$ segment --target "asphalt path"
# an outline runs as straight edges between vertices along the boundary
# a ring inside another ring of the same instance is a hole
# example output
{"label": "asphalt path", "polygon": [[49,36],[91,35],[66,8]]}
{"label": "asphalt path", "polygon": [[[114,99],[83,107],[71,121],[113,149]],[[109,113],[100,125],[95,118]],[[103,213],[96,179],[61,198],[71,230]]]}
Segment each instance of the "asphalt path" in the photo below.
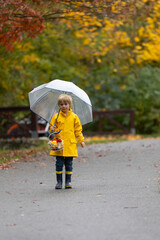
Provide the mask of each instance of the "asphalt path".
{"label": "asphalt path", "polygon": [[160,240],[160,139],[154,140],[136,140],[127,142],[104,144],[96,144],[88,146],[83,149],[78,147],[79,157],[74,159],[74,165],[72,181],[73,189],[69,189],[55,190],[56,179],[55,170],[55,159],[47,154],[38,154],[27,159],[23,159],[19,162],[14,164],[12,168],[0,171],[0,239],[5,240],[89,240],[87,239],[96,240]]}

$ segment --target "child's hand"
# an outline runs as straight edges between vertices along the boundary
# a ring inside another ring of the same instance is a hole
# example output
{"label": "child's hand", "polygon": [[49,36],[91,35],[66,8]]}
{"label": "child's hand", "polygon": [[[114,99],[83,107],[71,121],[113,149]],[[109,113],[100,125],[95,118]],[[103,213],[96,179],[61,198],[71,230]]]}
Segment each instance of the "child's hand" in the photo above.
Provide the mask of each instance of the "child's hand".
{"label": "child's hand", "polygon": [[56,127],[57,126],[51,126],[51,130],[54,131],[55,131]]}
{"label": "child's hand", "polygon": [[86,147],[85,146],[85,143],[83,142],[80,143],[82,148]]}

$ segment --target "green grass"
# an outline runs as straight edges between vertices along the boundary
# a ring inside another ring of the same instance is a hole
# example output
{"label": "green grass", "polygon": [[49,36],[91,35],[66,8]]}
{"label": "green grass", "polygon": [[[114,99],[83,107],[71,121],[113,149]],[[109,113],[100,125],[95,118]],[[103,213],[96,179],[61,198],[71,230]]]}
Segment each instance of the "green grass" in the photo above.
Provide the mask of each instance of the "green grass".
{"label": "green grass", "polygon": [[159,133],[155,133],[153,134],[149,134],[151,135],[145,134],[143,136],[144,139],[149,138],[160,138],[160,134]]}

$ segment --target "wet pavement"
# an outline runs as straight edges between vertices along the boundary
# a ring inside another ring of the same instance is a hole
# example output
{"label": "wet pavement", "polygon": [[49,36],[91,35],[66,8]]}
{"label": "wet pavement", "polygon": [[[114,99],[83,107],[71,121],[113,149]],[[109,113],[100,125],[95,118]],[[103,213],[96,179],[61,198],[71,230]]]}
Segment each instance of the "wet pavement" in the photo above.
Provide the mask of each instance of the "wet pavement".
{"label": "wet pavement", "polygon": [[0,216],[0,227],[1,239],[8,240],[49,240],[53,239],[60,240],[119,240],[159,240],[160,238],[160,177],[160,139],[153,140],[136,140],[127,142],[89,145],[84,149],[78,147],[79,157],[74,159],[74,164],[72,180],[73,189],[69,189],[55,190],[56,179],[55,170],[55,160],[46,153],[24,159],[17,163],[13,164],[12,168],[0,171],[0,196],[1,203]]}

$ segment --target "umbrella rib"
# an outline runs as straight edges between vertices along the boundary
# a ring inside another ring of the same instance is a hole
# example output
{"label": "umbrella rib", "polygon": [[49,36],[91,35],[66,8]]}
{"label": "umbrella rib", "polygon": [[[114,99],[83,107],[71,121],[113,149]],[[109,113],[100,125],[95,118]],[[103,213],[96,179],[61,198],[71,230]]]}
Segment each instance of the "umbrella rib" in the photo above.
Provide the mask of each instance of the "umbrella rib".
{"label": "umbrella rib", "polygon": [[85,103],[92,107],[92,104],[90,104],[85,101],[81,98],[72,92],[70,91],[59,90],[57,89],[47,87],[45,88],[51,89],[51,93],[53,89],[54,91],[58,92],[61,92],[65,94],[70,93],[70,94],[78,97],[79,98]]}
{"label": "umbrella rib", "polygon": [[[72,91],[67,91],[59,90],[51,88],[45,87],[51,90],[49,91],[52,92],[52,90],[57,91],[55,92],[60,92],[60,91],[64,93],[65,94],[66,93],[70,93],[70,94],[78,97],[78,96],[71,92]],[[48,92],[46,93],[37,100],[34,104],[34,105],[38,102],[45,96],[49,93]],[[86,102],[81,98],[79,97],[83,102],[87,104],[92,107],[92,104],[90,104]]]}

